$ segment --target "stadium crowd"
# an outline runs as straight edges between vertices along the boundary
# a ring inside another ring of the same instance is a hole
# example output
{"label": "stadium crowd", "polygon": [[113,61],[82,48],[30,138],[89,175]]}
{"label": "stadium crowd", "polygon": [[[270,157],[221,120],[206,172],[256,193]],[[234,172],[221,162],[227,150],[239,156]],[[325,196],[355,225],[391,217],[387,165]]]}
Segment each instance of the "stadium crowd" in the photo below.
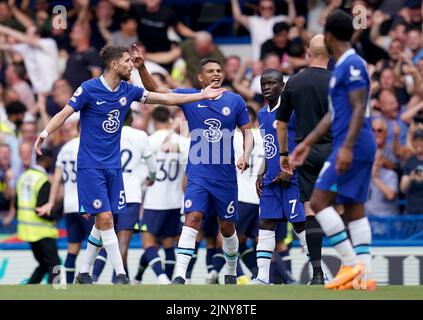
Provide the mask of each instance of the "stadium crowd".
{"label": "stadium crowd", "polygon": [[[45,0],[0,1],[0,217],[4,225],[10,224],[16,215],[15,203],[16,183],[22,173],[35,164],[36,156],[33,146],[38,135],[52,117],[64,107],[82,82],[102,74],[99,52],[105,44],[129,46],[138,42],[144,56],[146,67],[159,86],[171,89],[178,87],[198,87],[196,72],[200,61],[207,57],[220,61],[224,67],[224,87],[241,95],[245,99],[251,113],[258,113],[264,104],[259,81],[263,71],[270,68],[280,70],[287,79],[307,66],[309,41],[315,34],[322,33],[325,19],[332,11],[338,8],[358,14],[353,8],[360,6],[365,9],[367,28],[357,29],[353,37],[354,48],[367,62],[372,84],[371,104],[372,126],[377,145],[377,153],[373,168],[369,199],[366,205],[366,214],[377,216],[388,216],[423,213],[423,45],[422,24],[423,6],[420,0],[337,0],[227,1],[226,8],[233,18],[234,34],[249,34],[251,38],[250,58],[242,60],[238,55],[225,56],[214,40],[212,33],[187,25],[181,15],[159,0],[130,1],[126,0],[79,0],[67,1],[66,21],[61,20],[61,12],[53,13],[53,7]],[[69,121],[48,139],[47,147],[54,156],[48,172],[52,177],[56,158],[63,145],[75,137],[77,118],[73,121]],[[135,102],[131,106],[133,114],[132,127],[144,131],[149,135],[154,134],[158,121],[152,116],[153,106]],[[169,107],[171,126],[178,134],[188,137],[189,133],[183,114],[178,107]],[[139,73],[135,70],[131,76],[131,83],[143,86]]]}

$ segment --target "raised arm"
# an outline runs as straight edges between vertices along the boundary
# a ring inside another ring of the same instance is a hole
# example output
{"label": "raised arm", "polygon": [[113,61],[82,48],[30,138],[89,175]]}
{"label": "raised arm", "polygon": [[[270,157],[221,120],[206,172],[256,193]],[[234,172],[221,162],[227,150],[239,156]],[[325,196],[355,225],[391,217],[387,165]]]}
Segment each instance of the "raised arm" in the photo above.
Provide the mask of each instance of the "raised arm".
{"label": "raised arm", "polygon": [[245,27],[245,28],[249,29],[249,20],[248,16],[242,14],[238,0],[231,0],[231,5],[233,18],[239,23]]}
{"label": "raised arm", "polygon": [[296,18],[297,14],[295,5],[295,1],[293,0],[285,0],[288,6],[288,14],[289,22],[292,23],[293,23],[295,18]]}
{"label": "raised arm", "polygon": [[36,152],[40,155],[42,154],[41,149],[42,145],[47,137],[60,127],[64,122],[67,118],[75,112],[73,108],[71,106],[67,105],[64,108],[52,118],[45,129],[41,132],[37,139],[35,143],[35,148]]}
{"label": "raised arm", "polygon": [[0,24],[0,34],[4,34],[10,36],[14,38],[19,42],[27,43],[34,46],[39,46],[39,43],[38,38],[32,37],[30,37],[24,33],[13,29],[9,27]]}
{"label": "raised arm", "polygon": [[27,15],[20,10],[16,5],[14,1],[13,0],[11,4],[10,2],[10,8],[14,16],[19,23],[27,29],[34,26],[34,21]]}
{"label": "raised arm", "polygon": [[254,138],[251,129],[251,125],[252,124],[248,123],[247,124],[243,126],[240,128],[243,136],[243,148],[244,152],[240,159],[238,161],[237,165],[238,169],[240,169],[242,174],[249,166],[249,160],[254,147]]}
{"label": "raised arm", "polygon": [[212,84],[206,88],[201,92],[189,94],[162,93],[150,92],[147,97],[146,102],[152,104],[178,105],[180,105],[188,103],[206,99],[213,99],[217,97],[227,90],[223,88],[216,89],[212,89]]}
{"label": "raised arm", "polygon": [[111,4],[112,4],[116,7],[121,9],[127,11],[130,9],[130,2],[127,0],[109,0]]}

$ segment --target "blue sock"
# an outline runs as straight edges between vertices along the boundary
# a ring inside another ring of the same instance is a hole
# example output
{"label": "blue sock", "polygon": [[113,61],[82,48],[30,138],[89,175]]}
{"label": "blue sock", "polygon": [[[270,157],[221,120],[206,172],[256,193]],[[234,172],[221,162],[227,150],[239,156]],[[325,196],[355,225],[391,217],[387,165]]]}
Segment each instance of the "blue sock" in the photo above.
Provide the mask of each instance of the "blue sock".
{"label": "blue sock", "polygon": [[72,254],[68,252],[65,262],[64,266],[66,271],[66,280],[67,284],[71,284],[74,282],[75,268],[75,263],[77,256],[78,255]]}
{"label": "blue sock", "polygon": [[257,266],[256,254],[254,248],[250,248],[245,244],[241,244],[240,243],[239,248],[240,257],[246,266],[250,271],[253,275],[254,278],[257,274],[258,269]]}
{"label": "blue sock", "polygon": [[162,264],[161,259],[158,254],[156,247],[152,246],[152,247],[147,248],[144,253],[149,265],[151,266],[153,270],[156,274],[158,276],[164,272]]}
{"label": "blue sock", "polygon": [[274,251],[274,255],[272,261],[273,266],[274,264],[275,271],[278,275],[279,274],[283,283],[287,284],[291,283],[295,281],[292,277],[291,273],[288,269],[285,262],[282,259],[279,253]]}
{"label": "blue sock", "polygon": [[[115,270],[113,270],[112,277],[111,283],[112,282],[114,285],[116,282],[116,274]],[[129,274],[127,266],[124,266],[124,268],[125,272],[129,279]]]}
{"label": "blue sock", "polygon": [[142,279],[143,274],[148,266],[148,261],[146,258],[146,256],[144,252],[140,258],[138,271],[135,277],[135,280],[139,281],[143,280]]}
{"label": "blue sock", "polygon": [[236,268],[237,273],[237,277],[243,276],[244,274],[243,269],[242,271],[242,267],[240,262],[238,259],[237,266],[237,270]]}
{"label": "blue sock", "polygon": [[107,254],[105,249],[103,248],[102,248],[99,253],[94,263],[93,269],[93,273],[92,278],[94,282],[97,282],[99,277],[103,270],[107,259]]}
{"label": "blue sock", "polygon": [[171,248],[164,249],[165,253],[165,272],[169,279],[172,279],[174,269],[176,262],[176,260],[175,251],[173,247]]}
{"label": "blue sock", "polygon": [[196,242],[194,252],[188,265],[186,276],[186,279],[191,279],[191,277],[194,265],[195,265],[197,258],[198,249],[200,244],[199,242]]}
{"label": "blue sock", "polygon": [[206,260],[207,270],[209,274],[214,268],[213,261],[213,256],[215,255],[216,251],[216,249],[214,248],[207,248],[206,251]]}
{"label": "blue sock", "polygon": [[218,248],[217,247],[216,252],[213,256],[213,261],[214,269],[219,273],[221,269],[222,269],[226,262],[223,252],[224,251],[220,248]]}

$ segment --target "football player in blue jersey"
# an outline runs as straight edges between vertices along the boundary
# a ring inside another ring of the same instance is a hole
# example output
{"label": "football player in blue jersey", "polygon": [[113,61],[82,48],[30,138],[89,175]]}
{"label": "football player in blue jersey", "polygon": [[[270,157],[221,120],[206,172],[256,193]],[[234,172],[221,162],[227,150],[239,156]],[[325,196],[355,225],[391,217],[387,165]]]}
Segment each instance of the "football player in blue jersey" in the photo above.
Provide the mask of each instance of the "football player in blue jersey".
{"label": "football player in blue jersey", "polygon": [[[240,95],[230,92],[226,92],[214,99],[205,99],[196,103],[190,103],[178,104],[182,109],[187,120],[190,131],[191,141],[187,169],[188,182],[184,202],[185,223],[177,247],[177,262],[174,275],[173,284],[185,284],[187,268],[195,249],[195,241],[203,215],[207,214],[209,208],[213,207],[218,215],[224,255],[226,260],[227,272],[225,276],[225,284],[236,284],[236,272],[238,257],[238,240],[235,228],[235,222],[238,217],[238,196],[236,171],[234,161],[233,137],[236,126],[240,128],[244,137],[244,152],[237,162],[237,167],[242,171],[248,168],[248,163],[253,147],[253,140],[248,113],[243,99]],[[203,89],[175,89],[176,93],[198,93],[208,86],[219,89],[224,79],[222,67],[218,61],[207,57],[200,62],[197,77]],[[154,82],[145,67],[139,69],[142,81],[148,91],[169,92],[168,88],[161,88]]]}
{"label": "football player in blue jersey", "polygon": [[77,163],[77,184],[80,213],[88,213],[96,216],[95,223],[89,237],[86,252],[78,275],[74,281],[83,284],[93,284],[89,271],[101,247],[104,247],[117,275],[115,283],[128,284],[129,280],[125,272],[113,223],[113,214],[126,214],[126,200],[122,177],[122,172],[120,154],[120,145],[122,125],[128,109],[133,101],[165,104],[169,105],[189,103],[195,101],[215,98],[223,93],[224,89],[215,89],[210,86],[201,92],[180,94],[171,93],[165,94],[154,93],[132,85],[127,82],[134,67],[139,68],[143,62],[138,51],[134,51],[131,56],[127,47],[107,46],[101,50],[100,55],[105,71],[101,77],[92,79],[82,83],[62,111],[55,115],[36,140],[35,147],[37,153],[41,155],[41,147],[46,138],[62,125],[67,118],[75,112],[80,111],[81,135]]}
{"label": "football player in blue jersey", "polygon": [[[292,156],[292,162],[294,166],[302,164],[308,155],[311,146],[315,143],[331,128],[333,136],[333,148],[320,173],[311,197],[310,207],[317,213],[316,217],[326,235],[341,257],[343,264],[336,277],[324,286],[329,289],[372,289],[376,288],[376,282],[368,277],[371,271],[371,257],[370,253],[371,233],[370,224],[364,213],[364,204],[367,199],[372,167],[376,149],[370,121],[370,81],[365,61],[354,50],[351,45],[351,38],[354,32],[353,20],[350,15],[340,10],[335,10],[327,19],[324,30],[325,45],[336,62],[329,87],[329,111],[319,124],[295,150]],[[333,206],[335,202],[344,205],[344,213],[349,221],[348,225],[351,241],[347,235],[343,221]]]}
{"label": "football player in blue jersey", "polygon": [[[260,199],[260,206],[258,240],[256,251],[258,273],[256,278],[252,280],[251,284],[269,284],[269,269],[276,244],[275,235],[275,229],[278,221],[287,220],[292,223],[295,232],[305,250],[307,250],[305,235],[305,211],[303,203],[299,199],[299,189],[297,177],[295,172],[281,171],[279,160],[279,144],[277,139],[276,122],[276,114],[281,102],[280,96],[284,87],[283,74],[275,69],[269,69],[264,71],[260,79],[262,93],[268,104],[261,109],[258,114],[260,132],[263,139],[263,146],[265,157],[265,172],[259,175],[256,183],[257,193]],[[295,145],[295,119],[293,114],[288,126],[288,151],[294,150]]]}

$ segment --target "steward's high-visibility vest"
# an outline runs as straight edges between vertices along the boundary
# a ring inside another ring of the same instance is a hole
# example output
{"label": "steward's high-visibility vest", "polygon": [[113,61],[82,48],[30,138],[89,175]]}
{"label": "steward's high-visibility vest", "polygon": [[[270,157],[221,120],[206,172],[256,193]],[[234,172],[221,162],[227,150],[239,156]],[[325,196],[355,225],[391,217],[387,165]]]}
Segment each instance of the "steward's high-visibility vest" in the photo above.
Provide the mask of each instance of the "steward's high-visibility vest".
{"label": "steward's high-visibility vest", "polygon": [[17,202],[18,238],[23,241],[31,242],[35,242],[45,238],[58,238],[58,230],[55,223],[42,218],[37,215],[35,209],[37,205],[37,200],[39,192],[44,183],[48,181],[47,173],[31,168],[23,173],[18,180],[16,189],[17,191]]}

